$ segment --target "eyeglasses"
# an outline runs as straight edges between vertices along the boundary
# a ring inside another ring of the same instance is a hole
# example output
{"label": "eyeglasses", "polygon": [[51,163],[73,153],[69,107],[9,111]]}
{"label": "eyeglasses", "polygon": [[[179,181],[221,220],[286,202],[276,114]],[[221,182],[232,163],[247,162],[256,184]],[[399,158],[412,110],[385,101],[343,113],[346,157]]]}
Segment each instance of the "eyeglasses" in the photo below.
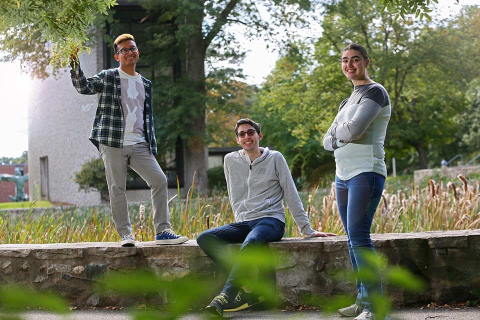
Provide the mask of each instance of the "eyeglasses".
{"label": "eyeglasses", "polygon": [[246,135],[251,136],[255,135],[256,131],[257,130],[251,129],[250,129],[246,131],[239,131],[237,134],[237,136],[242,138],[246,136]]}
{"label": "eyeglasses", "polygon": [[138,50],[138,48],[134,46],[133,47],[127,48],[123,48],[117,51],[117,54],[123,54],[123,55],[128,53],[129,52],[137,52]]}

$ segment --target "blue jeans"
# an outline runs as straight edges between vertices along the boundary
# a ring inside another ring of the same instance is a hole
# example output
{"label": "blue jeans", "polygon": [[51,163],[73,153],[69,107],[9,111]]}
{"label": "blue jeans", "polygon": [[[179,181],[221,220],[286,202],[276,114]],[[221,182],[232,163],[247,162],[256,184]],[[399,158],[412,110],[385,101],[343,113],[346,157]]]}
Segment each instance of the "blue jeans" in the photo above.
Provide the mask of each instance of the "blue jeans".
{"label": "blue jeans", "polygon": [[[226,250],[226,244],[233,243],[241,243],[240,252],[244,251],[250,247],[280,240],[283,236],[285,228],[285,224],[278,219],[266,217],[254,220],[230,224],[208,230],[200,234],[197,238],[197,243],[204,252],[218,264],[220,259],[220,255]],[[237,270],[235,265],[230,271],[222,291],[230,298],[234,298],[239,289],[235,286],[236,274]]]}
{"label": "blue jeans", "polygon": [[[363,251],[370,251],[375,252],[370,235],[370,230],[375,212],[380,200],[384,186],[385,181],[385,177],[379,174],[372,172],[364,172],[348,180],[335,179],[337,204],[340,215],[343,225],[348,237],[349,253],[354,272],[366,266],[361,256]],[[382,293],[382,286],[380,282],[376,285],[357,281],[357,303],[368,309],[372,309],[368,297],[373,292]]]}

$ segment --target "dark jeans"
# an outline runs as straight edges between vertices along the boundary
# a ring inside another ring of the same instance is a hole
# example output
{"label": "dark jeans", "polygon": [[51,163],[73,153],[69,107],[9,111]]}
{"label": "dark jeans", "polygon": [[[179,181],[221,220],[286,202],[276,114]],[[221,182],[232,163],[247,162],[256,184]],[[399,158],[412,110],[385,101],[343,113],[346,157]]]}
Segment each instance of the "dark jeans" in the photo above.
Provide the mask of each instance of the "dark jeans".
{"label": "dark jeans", "polygon": [[[197,239],[197,243],[204,252],[218,264],[222,253],[226,249],[225,245],[231,243],[241,243],[240,252],[244,251],[253,246],[264,244],[269,242],[278,241],[282,238],[285,228],[285,224],[278,219],[266,217],[254,220],[231,224],[207,230],[199,235]],[[226,294],[230,298],[234,298],[239,289],[235,286],[236,274],[237,270],[235,265],[230,271],[222,292]]]}
{"label": "dark jeans", "polygon": [[[362,256],[362,252],[367,251],[375,252],[370,236],[370,230],[375,212],[381,198],[382,192],[384,187],[385,177],[379,174],[372,172],[364,172],[348,180],[342,180],[336,177],[336,195],[338,208],[344,228],[347,234],[349,243],[349,253],[354,272],[361,268],[366,267]],[[358,292],[357,303],[363,305],[367,310],[371,308],[370,303],[368,298],[369,292],[374,291],[381,293],[381,283],[374,285],[358,281],[357,286]]]}

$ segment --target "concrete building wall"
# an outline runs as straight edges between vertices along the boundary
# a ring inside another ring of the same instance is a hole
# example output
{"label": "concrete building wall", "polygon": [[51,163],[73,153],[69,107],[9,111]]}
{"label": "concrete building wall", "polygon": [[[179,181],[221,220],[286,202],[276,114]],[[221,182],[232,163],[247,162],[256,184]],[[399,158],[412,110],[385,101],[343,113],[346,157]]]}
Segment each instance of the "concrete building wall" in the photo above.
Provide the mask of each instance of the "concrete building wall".
{"label": "concrete building wall", "polygon": [[[95,205],[101,203],[99,192],[82,192],[73,180],[75,173],[79,171],[83,163],[99,156],[98,151],[88,139],[91,130],[96,109],[97,99],[96,95],[91,96],[81,95],[73,88],[70,78],[69,70],[65,70],[56,77],[50,77],[44,80],[37,80],[32,91],[32,101],[29,107],[29,138],[28,142],[29,154],[29,178],[31,198],[35,201],[45,197],[54,202],[63,202],[81,205]],[[102,67],[99,63],[101,55],[101,47],[87,55],[83,53],[80,58],[82,68],[87,76],[97,73]],[[42,197],[42,182],[44,188]]]}

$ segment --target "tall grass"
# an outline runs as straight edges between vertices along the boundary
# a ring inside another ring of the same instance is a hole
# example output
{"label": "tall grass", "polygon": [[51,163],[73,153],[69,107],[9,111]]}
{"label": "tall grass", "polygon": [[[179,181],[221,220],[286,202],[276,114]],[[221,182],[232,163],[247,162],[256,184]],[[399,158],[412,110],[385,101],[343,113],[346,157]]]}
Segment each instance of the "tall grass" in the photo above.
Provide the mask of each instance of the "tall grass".
{"label": "tall grass", "polygon": [[[470,182],[460,175],[457,180],[438,183],[431,179],[423,188],[405,182],[399,187],[388,186],[381,199],[372,228],[373,233],[408,232],[439,230],[472,229],[480,228],[480,212],[479,207],[480,191],[478,182]],[[28,212],[8,215],[0,213],[0,243],[33,243],[119,241],[108,206],[67,209],[59,212],[45,210],[43,213]],[[177,233],[193,238],[204,230],[233,222],[233,215],[228,199],[225,195],[217,195],[209,198],[197,196],[189,193],[185,199],[174,199],[170,204],[170,214],[172,226]],[[329,190],[314,189],[303,195],[304,204],[314,228],[323,231],[344,234],[343,228],[337,212],[334,186]],[[144,241],[153,240],[154,234],[151,204],[133,204],[128,207],[137,240]],[[296,237],[301,236],[287,209],[286,222],[286,237]]]}
{"label": "tall grass", "polygon": [[395,193],[390,194],[386,193],[383,195],[381,204],[379,207],[373,228],[377,233],[394,232],[408,232],[438,230],[451,230],[474,229],[480,228],[480,214],[479,205],[480,193],[478,181],[470,182],[463,176],[459,176],[457,181],[442,182],[438,183],[434,180],[430,179],[424,188],[414,186],[407,191],[400,190]]}

